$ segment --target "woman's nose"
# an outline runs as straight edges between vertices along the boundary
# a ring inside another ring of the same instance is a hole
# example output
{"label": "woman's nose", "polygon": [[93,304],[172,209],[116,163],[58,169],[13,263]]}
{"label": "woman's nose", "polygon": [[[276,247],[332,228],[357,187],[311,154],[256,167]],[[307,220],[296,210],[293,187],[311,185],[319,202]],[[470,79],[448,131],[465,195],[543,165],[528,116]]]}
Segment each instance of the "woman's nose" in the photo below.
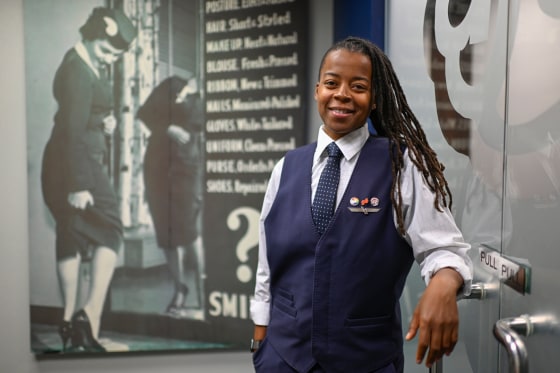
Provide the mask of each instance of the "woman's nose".
{"label": "woman's nose", "polygon": [[345,86],[341,85],[335,94],[335,97],[339,99],[347,99],[350,97],[347,90]]}

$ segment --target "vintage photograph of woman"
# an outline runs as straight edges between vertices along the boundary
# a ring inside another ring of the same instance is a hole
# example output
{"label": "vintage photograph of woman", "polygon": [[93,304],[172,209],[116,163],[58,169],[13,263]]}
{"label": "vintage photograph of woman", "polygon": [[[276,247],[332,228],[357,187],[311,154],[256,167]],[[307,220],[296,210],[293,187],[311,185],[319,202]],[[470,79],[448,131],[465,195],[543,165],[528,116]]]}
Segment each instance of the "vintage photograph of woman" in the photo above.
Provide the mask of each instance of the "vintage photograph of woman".
{"label": "vintage photograph of woman", "polygon": [[[84,25],[79,29],[82,40],[67,52],[55,75],[53,90],[58,106],[51,135],[45,149],[42,168],[42,189],[45,201],[56,223],[56,247],[57,271],[64,302],[64,311],[59,330],[64,350],[68,348],[98,351],[105,350],[98,342],[101,317],[106,296],[117,260],[117,254],[123,243],[123,230],[119,213],[117,197],[105,167],[108,152],[106,136],[112,135],[116,125],[116,119],[113,114],[113,102],[112,87],[107,78],[107,69],[127,49],[136,36],[136,30],[130,19],[120,10],[100,7],[94,9]],[[79,282],[79,268],[82,260],[89,260],[93,263],[88,297],[80,309],[76,311]]]}
{"label": "vintage photograph of woman", "polygon": [[30,308],[32,348],[34,352],[88,353],[216,347],[222,344],[191,336],[189,323],[199,323],[206,318],[204,286],[205,268],[203,240],[201,232],[204,110],[202,101],[198,46],[199,2],[184,4],[175,0],[139,2],[135,1],[113,3],[56,1],[26,3],[28,129],[31,291]]}

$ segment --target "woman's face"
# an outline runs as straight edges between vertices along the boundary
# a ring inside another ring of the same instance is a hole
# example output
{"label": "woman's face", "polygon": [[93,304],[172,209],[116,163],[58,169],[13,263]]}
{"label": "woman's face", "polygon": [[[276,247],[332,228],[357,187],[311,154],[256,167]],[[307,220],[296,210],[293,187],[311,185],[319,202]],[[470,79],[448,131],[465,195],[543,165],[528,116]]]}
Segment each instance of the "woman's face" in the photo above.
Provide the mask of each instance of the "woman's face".
{"label": "woman's face", "polygon": [[92,42],[92,47],[93,57],[98,64],[107,64],[109,65],[115,62],[121,57],[124,52],[123,50],[113,47],[108,40],[102,39],[97,39]]}
{"label": "woman's face", "polygon": [[365,124],[368,117],[374,106],[374,98],[372,92],[372,66],[369,58],[361,53],[351,52],[345,49],[330,51],[325,58],[319,74],[320,80],[316,85],[315,96],[319,114],[322,119],[326,133],[335,141]]}

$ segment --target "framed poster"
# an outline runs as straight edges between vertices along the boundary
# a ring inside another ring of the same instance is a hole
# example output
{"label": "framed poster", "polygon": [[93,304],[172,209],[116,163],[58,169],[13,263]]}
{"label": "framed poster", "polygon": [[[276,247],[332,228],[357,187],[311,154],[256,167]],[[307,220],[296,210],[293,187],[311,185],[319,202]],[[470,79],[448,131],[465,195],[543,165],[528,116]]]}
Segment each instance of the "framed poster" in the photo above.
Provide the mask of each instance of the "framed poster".
{"label": "framed poster", "polygon": [[271,170],[285,152],[305,142],[305,96],[307,48],[307,1],[248,1],[115,0],[111,1],[24,0],[27,122],[31,348],[35,354],[107,353],[148,351],[245,349],[253,330],[248,308],[254,286],[260,208]]}

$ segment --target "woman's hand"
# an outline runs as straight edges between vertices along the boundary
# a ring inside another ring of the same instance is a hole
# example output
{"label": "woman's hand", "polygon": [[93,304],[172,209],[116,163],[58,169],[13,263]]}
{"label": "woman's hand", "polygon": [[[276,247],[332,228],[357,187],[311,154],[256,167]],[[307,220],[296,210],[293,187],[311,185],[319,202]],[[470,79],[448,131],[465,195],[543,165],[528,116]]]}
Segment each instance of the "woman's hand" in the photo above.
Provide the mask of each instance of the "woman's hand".
{"label": "woman's hand", "polygon": [[103,119],[104,128],[104,132],[108,135],[111,135],[114,131],[116,127],[117,123],[117,121],[114,115],[110,114]]}
{"label": "woman's hand", "polygon": [[84,210],[90,205],[94,206],[94,201],[93,197],[89,191],[85,190],[84,191],[74,192],[68,194],[68,201],[71,206],[77,209]]}
{"label": "woman's hand", "polygon": [[173,124],[168,127],[167,132],[170,137],[175,141],[180,144],[185,144],[190,141],[190,133],[185,130],[181,127]]}
{"label": "woman's hand", "polygon": [[[267,326],[256,325],[254,326],[253,341],[254,341],[260,342],[259,343],[263,341],[266,335],[267,331]],[[251,352],[255,352],[257,348],[252,346],[252,348]],[[255,348],[254,350],[252,349]]]}
{"label": "woman's hand", "polygon": [[442,268],[432,277],[414,312],[406,338],[407,342],[413,339],[419,330],[419,336],[416,361],[419,365],[426,355],[426,364],[429,368],[444,355],[450,355],[458,339],[459,319],[456,295],[463,284],[463,280],[458,272],[450,268]]}

